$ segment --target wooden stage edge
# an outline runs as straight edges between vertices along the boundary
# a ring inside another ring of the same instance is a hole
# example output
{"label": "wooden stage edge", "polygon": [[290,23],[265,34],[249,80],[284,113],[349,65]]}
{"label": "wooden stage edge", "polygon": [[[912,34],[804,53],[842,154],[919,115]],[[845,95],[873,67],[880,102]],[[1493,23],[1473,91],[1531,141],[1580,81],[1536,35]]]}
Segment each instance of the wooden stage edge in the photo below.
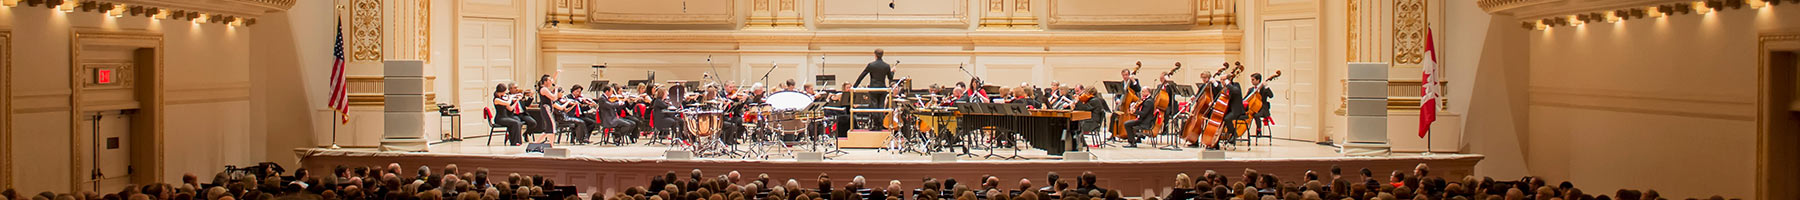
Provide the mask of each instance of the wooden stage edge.
{"label": "wooden stage edge", "polygon": [[1019,178],[1029,178],[1035,188],[1047,185],[1044,180],[1048,172],[1057,172],[1067,181],[1087,170],[1098,175],[1098,186],[1122,190],[1126,196],[1160,195],[1168,192],[1178,172],[1197,176],[1210,169],[1238,180],[1245,168],[1276,175],[1283,181],[1302,182],[1304,172],[1312,169],[1324,177],[1333,165],[1341,166],[1345,178],[1360,180],[1359,169],[1366,168],[1373,170],[1378,179],[1385,180],[1387,172],[1398,170],[1409,173],[1419,163],[1429,164],[1434,175],[1454,180],[1473,173],[1473,167],[1485,157],[1475,154],[1420,156],[1228,159],[1219,160],[1179,159],[1140,160],[1062,161],[1054,160],[925,162],[921,161],[841,161],[801,162],[789,160],[742,160],[708,159],[689,160],[597,158],[591,157],[556,158],[533,155],[511,155],[375,152],[363,150],[337,150],[318,148],[303,148],[294,150],[304,167],[321,170],[339,166],[384,166],[389,163],[400,163],[408,172],[420,165],[428,165],[437,170],[448,164],[455,164],[466,173],[479,168],[488,168],[493,173],[489,177],[503,179],[508,174],[541,175],[562,185],[574,185],[582,194],[612,194],[629,187],[646,185],[652,177],[672,171],[685,178],[691,169],[701,169],[706,177],[714,177],[733,170],[739,171],[748,180],[760,173],[766,173],[776,180],[795,179],[808,186],[817,185],[816,179],[820,173],[828,173],[835,184],[841,186],[857,175],[864,176],[870,185],[883,186],[890,180],[901,180],[903,188],[917,188],[924,177],[955,178],[964,183],[978,183],[977,177],[987,174],[1001,177],[1002,188],[1018,188]]}

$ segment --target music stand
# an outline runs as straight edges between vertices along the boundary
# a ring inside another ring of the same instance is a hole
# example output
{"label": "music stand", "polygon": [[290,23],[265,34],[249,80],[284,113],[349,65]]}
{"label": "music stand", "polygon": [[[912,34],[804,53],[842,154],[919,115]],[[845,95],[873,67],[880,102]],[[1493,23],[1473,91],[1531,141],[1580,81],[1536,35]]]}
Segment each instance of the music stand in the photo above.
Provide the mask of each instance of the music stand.
{"label": "music stand", "polygon": [[1194,90],[1193,86],[1183,85],[1175,85],[1173,89],[1172,90],[1172,94],[1179,96],[1193,96],[1194,94]]}
{"label": "music stand", "polygon": [[997,104],[1002,109],[1002,113],[1006,115],[1028,115],[1030,114],[1029,110],[1026,105],[1020,104]]}
{"label": "music stand", "polygon": [[983,106],[981,106],[981,103],[956,103],[955,106],[960,111],[966,114],[985,114],[989,111]]}
{"label": "music stand", "polygon": [[594,92],[595,96],[599,96],[600,93],[604,87],[610,84],[608,80],[591,80],[587,90],[593,92]]}
{"label": "music stand", "polygon": [[1122,93],[1123,87],[1123,83],[1120,81],[1103,81],[1102,83],[1104,88],[1107,90],[1107,93],[1118,94]]}

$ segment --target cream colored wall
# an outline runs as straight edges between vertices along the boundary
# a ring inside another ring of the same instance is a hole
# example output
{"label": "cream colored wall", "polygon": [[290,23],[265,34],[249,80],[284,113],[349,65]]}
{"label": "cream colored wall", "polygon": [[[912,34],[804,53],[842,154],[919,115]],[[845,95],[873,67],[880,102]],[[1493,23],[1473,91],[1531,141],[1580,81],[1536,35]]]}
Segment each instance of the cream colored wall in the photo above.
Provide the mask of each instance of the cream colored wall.
{"label": "cream colored wall", "polygon": [[1717,194],[1733,197],[1750,197],[1754,195],[1756,160],[1756,124],[1757,33],[1800,29],[1800,7],[1787,5],[1627,21],[1616,23],[1600,23],[1530,32],[1529,125],[1525,155],[1531,173],[1557,180],[1569,180],[1605,191],[1616,188],[1654,188],[1671,197],[1696,197]]}
{"label": "cream colored wall", "polygon": [[163,35],[165,47],[164,61],[167,99],[165,157],[171,159],[159,179],[166,182],[178,181],[182,173],[219,171],[226,164],[248,164],[264,160],[263,134],[251,130],[250,105],[250,29],[216,24],[196,24],[185,21],[161,21],[138,17],[117,18],[103,17],[96,13],[64,13],[41,8],[0,7],[0,17],[13,20],[0,21],[0,25],[13,29],[14,42],[13,64],[19,66],[8,79],[13,87],[14,128],[10,132],[32,134],[16,134],[9,146],[15,153],[14,171],[24,172],[13,178],[20,191],[69,191],[71,187],[70,150],[69,73],[71,30],[88,29],[107,31],[147,31]]}
{"label": "cream colored wall", "polygon": [[250,76],[253,77],[251,109],[253,130],[267,134],[262,155],[271,162],[276,162],[286,166],[299,164],[291,149],[323,145],[329,145],[329,124],[336,121],[330,118],[330,110],[325,107],[332,60],[332,43],[335,36],[331,30],[336,29],[331,17],[332,5],[330,1],[300,1],[292,8],[284,12],[270,13],[258,18],[259,23],[252,29],[251,52]]}

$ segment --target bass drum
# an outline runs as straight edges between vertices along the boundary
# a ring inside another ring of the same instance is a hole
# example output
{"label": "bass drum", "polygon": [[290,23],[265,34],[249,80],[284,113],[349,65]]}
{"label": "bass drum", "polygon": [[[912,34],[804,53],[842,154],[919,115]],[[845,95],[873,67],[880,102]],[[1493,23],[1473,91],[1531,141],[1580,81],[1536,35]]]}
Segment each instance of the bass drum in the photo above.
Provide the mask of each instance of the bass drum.
{"label": "bass drum", "polygon": [[805,94],[801,92],[793,91],[781,91],[779,92],[772,93],[763,99],[768,105],[771,110],[779,111],[796,110],[806,109],[814,100],[813,96]]}

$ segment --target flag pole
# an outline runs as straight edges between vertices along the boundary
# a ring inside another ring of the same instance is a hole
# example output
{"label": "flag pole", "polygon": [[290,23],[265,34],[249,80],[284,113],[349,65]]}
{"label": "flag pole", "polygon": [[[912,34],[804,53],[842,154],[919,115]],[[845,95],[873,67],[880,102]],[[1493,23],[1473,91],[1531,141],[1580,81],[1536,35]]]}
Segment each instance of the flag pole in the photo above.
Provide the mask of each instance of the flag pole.
{"label": "flag pole", "polygon": [[[332,108],[332,118],[328,119],[332,123],[331,135],[332,133],[330,149],[341,149],[341,145],[339,147],[337,138],[338,134],[337,127],[343,122],[340,117],[337,108]],[[334,20],[339,27],[336,30],[340,36],[337,36],[341,39],[341,26],[342,18],[341,13],[346,7],[342,5],[337,5],[334,10]],[[328,88],[334,88],[336,87],[332,82],[334,81],[328,81]],[[334,93],[329,95],[335,95]]]}

